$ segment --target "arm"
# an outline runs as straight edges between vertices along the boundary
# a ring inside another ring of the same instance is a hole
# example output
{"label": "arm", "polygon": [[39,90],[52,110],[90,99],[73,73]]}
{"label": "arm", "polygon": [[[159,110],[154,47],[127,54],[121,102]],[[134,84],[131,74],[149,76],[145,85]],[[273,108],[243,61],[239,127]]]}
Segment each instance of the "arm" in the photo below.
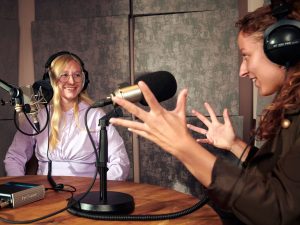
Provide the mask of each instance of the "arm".
{"label": "arm", "polygon": [[7,175],[8,176],[21,176],[25,175],[25,167],[26,163],[31,157],[33,153],[34,149],[34,141],[33,137],[27,136],[17,131],[14,137],[13,141],[6,154],[4,162]]}
{"label": "arm", "polygon": [[[231,211],[246,224],[275,224],[279,224],[283,225],[292,224],[296,224],[299,222],[300,208],[300,195],[299,191],[300,183],[300,174],[298,170],[300,162],[300,137],[291,145],[285,143],[283,146],[288,146],[287,150],[282,147],[281,143],[277,143],[277,145],[273,145],[274,142],[264,146],[260,151],[264,151],[273,147],[276,147],[278,151],[284,151],[275,165],[274,161],[277,155],[265,154],[259,158],[260,160],[252,162],[247,169],[243,171],[233,165],[225,159],[218,159],[215,165],[213,173],[215,179],[208,189],[208,193],[212,200],[219,205]],[[292,140],[288,139],[289,143]]]}
{"label": "arm", "polygon": [[179,159],[198,180],[206,187],[211,183],[211,179],[212,169],[216,159],[215,157],[195,141],[189,133],[186,124],[186,116],[185,112],[186,106],[187,90],[181,91],[178,97],[176,108],[172,111],[168,111],[159,104],[145,83],[139,82],[138,84],[150,108],[150,112],[147,112],[135,105],[123,99],[114,97],[113,101],[140,119],[143,122],[134,121],[130,121],[118,118],[112,118],[110,122],[117,125],[128,127],[130,131],[134,132],[152,141]]}
{"label": "arm", "polygon": [[116,129],[111,124],[108,128],[108,161],[107,165],[109,170],[108,169],[107,176],[108,180],[124,180],[128,177],[130,166],[129,158],[128,157],[123,140],[120,136]]}

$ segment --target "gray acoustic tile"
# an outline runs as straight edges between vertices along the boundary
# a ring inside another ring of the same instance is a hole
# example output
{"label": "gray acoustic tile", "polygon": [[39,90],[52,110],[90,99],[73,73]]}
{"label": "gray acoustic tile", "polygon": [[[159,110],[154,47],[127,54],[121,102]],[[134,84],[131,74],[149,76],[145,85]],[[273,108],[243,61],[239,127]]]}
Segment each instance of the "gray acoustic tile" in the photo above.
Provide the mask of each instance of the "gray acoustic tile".
{"label": "gray acoustic tile", "polygon": [[128,19],[126,16],[116,16],[114,17],[105,17],[90,19],[82,19],[70,21],[37,21],[32,24],[32,32],[35,70],[35,79],[41,79],[45,71],[44,65],[50,55],[59,51],[66,50],[75,53],[81,58],[85,65],[85,69],[89,72],[90,84],[87,90],[93,99],[98,100],[104,98],[117,88],[119,83],[126,82],[130,83],[129,66]]}
{"label": "gray acoustic tile", "polygon": [[[76,0],[35,0],[35,12],[36,20],[71,20],[81,18],[92,18],[99,17],[108,16],[129,15],[129,0]],[[48,10],[52,8],[54,10]]]}
{"label": "gray acoustic tile", "polygon": [[[238,52],[236,40],[237,32],[234,26],[234,19],[237,15],[235,10],[227,11],[221,11],[191,13],[171,15],[163,15],[147,17],[137,17],[135,20],[134,41],[135,61],[135,74],[151,71],[165,70],[170,72],[175,76],[178,86],[178,91],[184,88],[188,88],[189,92],[188,101],[188,116],[193,107],[206,113],[202,104],[206,101],[214,107],[217,115],[222,115],[223,108],[229,108],[232,115],[238,115],[239,104],[238,63]],[[174,97],[174,100],[167,104],[169,108],[173,107],[176,101]]]}

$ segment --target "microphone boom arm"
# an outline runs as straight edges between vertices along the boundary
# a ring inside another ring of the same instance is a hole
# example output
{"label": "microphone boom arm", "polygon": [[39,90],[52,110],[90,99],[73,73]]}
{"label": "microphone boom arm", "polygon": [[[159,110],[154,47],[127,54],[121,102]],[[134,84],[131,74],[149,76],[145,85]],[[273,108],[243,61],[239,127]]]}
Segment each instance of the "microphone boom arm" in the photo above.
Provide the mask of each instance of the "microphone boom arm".
{"label": "microphone boom arm", "polygon": [[19,88],[17,88],[7,83],[1,79],[0,80],[0,87],[9,93],[11,97],[14,101],[11,101],[15,104],[16,108],[16,111],[21,111],[23,103],[22,92],[23,91]]}

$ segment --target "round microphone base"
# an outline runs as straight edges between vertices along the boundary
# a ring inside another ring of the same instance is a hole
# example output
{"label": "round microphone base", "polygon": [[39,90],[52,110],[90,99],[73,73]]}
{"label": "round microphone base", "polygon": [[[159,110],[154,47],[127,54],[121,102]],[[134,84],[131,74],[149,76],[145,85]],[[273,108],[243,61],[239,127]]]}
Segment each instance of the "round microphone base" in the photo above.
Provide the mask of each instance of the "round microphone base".
{"label": "round microphone base", "polygon": [[107,192],[107,202],[100,200],[100,192],[89,192],[82,200],[81,197],[85,194],[81,194],[70,199],[68,204],[70,207],[68,210],[70,213],[84,217],[90,218],[94,215],[101,214],[127,214],[131,213],[134,209],[134,201],[133,197],[125,193],[115,192]]}

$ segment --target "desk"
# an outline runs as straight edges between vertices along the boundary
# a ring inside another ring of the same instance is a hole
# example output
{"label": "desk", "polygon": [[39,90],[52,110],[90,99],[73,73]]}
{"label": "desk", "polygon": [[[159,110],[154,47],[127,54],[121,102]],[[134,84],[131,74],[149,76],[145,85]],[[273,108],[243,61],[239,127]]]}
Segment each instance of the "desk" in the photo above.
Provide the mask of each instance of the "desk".
{"label": "desk", "polygon": [[[145,184],[141,184],[130,182],[112,181],[108,181],[108,191],[115,191],[129,194],[134,198],[135,204],[135,209],[132,214],[137,215],[145,214],[149,215],[156,214],[170,213],[182,210],[190,207],[200,200],[192,196],[169,189],[157,186]],[[191,214],[171,220],[149,221],[110,221],[94,220],[75,216],[66,211],[52,217],[39,221],[33,224],[52,224],[79,225],[86,224],[90,225],[97,224],[113,225],[126,224],[148,224],[152,225],[156,224],[163,225],[171,224],[174,225],[178,224],[191,225],[195,224],[200,225],[222,225],[221,221],[217,214],[207,205]],[[58,210],[64,208],[67,204],[67,200],[70,196],[70,193],[60,192],[55,192],[48,189],[44,199],[18,208],[5,208],[0,210],[0,216],[7,219],[16,220],[27,220],[37,218]],[[54,177],[55,183],[61,183],[75,186],[77,190],[75,194],[84,193],[93,179],[89,178],[77,177]],[[23,177],[0,177],[0,183],[2,184],[9,181],[24,182],[38,184],[44,184],[45,188],[49,186],[46,176],[25,176]],[[97,180],[93,188],[94,192],[99,190],[99,181]]]}

